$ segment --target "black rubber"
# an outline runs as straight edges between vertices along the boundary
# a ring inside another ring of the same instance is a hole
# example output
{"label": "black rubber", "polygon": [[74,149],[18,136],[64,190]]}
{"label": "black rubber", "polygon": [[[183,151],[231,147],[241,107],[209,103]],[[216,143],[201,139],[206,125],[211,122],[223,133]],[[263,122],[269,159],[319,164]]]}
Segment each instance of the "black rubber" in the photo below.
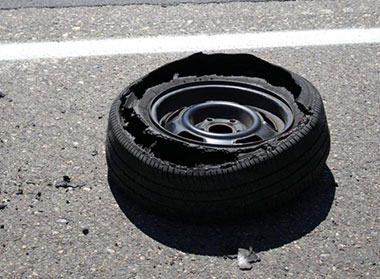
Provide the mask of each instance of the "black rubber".
{"label": "black rubber", "polygon": [[[236,218],[264,212],[294,198],[305,188],[313,185],[320,173],[329,153],[330,139],[325,113],[320,95],[313,85],[302,77],[250,55],[236,55],[216,54],[212,55],[196,54],[187,58],[168,64],[146,76],[125,89],[114,101],[110,111],[106,145],[106,152],[109,171],[109,182],[123,189],[129,197],[145,207],[159,213],[171,216],[199,221],[217,221],[229,218]],[[211,81],[227,81],[253,86],[274,92],[286,100],[294,114],[294,122],[289,130],[268,140],[249,146],[205,146],[180,142],[154,125],[149,117],[148,108],[152,99],[162,92],[173,87]],[[208,66],[201,67],[200,62],[206,65],[213,64],[215,68]],[[228,68],[222,68],[226,63]]]}

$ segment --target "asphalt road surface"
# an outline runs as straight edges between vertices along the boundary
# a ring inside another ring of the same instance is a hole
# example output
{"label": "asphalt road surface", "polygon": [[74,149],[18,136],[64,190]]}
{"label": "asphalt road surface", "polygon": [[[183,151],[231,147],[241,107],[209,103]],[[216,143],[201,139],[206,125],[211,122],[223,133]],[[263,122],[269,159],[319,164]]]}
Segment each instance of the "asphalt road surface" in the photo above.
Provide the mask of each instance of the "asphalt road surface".
{"label": "asphalt road surface", "polygon": [[[118,190],[108,188],[104,143],[109,108],[112,101],[124,86],[153,69],[174,59],[186,56],[188,52],[172,52],[93,56],[66,58],[0,60],[0,116],[0,204],[0,278],[306,278],[380,278],[379,148],[380,48],[378,43],[352,44],[236,49],[227,52],[248,52],[299,73],[314,83],[323,96],[332,138],[331,153],[317,186],[304,192],[298,200],[281,209],[264,216],[224,225],[192,225],[166,220],[143,210],[129,201]],[[28,8],[0,10],[0,47],[10,43],[21,44],[32,42],[66,42],[82,40],[168,36],[174,41],[177,36],[204,34],[246,33],[291,30],[367,29],[380,27],[380,6],[378,0],[350,1],[236,2],[232,3],[184,4],[169,6],[135,5],[57,8]],[[236,260],[224,256],[238,252],[237,248],[253,248],[261,260],[249,271],[239,271]],[[74,190],[53,187],[65,175],[70,176],[73,182],[87,184]],[[3,8],[21,1],[2,1]]]}
{"label": "asphalt road surface", "polygon": [[[183,3],[217,3],[240,2],[260,2],[277,1],[275,0],[242,0],[238,1],[230,0],[2,0],[0,3],[0,9],[30,8],[31,7],[47,7],[54,8],[69,7],[92,6],[119,5],[149,4],[152,5],[177,5]],[[295,1],[293,0],[278,0],[281,1]]]}

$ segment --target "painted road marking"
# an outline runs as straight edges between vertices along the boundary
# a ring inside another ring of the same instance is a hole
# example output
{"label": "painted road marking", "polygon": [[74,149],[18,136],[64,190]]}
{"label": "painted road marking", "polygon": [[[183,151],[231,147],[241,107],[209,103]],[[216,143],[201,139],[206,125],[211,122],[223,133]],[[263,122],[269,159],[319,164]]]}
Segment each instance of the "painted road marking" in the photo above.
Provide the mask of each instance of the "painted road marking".
{"label": "painted road marking", "polygon": [[317,30],[285,31],[262,32],[258,33],[226,34],[206,35],[207,34],[182,36],[167,36],[132,38],[88,40],[53,42],[8,43],[0,44],[0,60],[19,60],[49,58],[81,57],[92,56],[126,55],[131,54],[163,53],[180,52],[211,51],[246,49],[253,49],[287,47],[325,46],[332,45],[371,44],[380,43],[380,28],[372,28],[368,29],[339,29]]}

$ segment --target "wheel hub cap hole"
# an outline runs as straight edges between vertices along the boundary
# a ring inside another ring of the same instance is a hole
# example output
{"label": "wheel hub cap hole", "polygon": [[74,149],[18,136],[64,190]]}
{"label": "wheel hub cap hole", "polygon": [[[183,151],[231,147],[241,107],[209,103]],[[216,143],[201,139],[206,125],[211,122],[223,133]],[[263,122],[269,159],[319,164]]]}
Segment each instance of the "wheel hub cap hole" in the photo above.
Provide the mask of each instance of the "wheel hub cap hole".
{"label": "wheel hub cap hole", "polygon": [[222,134],[226,134],[233,133],[233,129],[230,127],[226,125],[220,124],[217,124],[210,126],[208,129],[209,132],[213,133]]}

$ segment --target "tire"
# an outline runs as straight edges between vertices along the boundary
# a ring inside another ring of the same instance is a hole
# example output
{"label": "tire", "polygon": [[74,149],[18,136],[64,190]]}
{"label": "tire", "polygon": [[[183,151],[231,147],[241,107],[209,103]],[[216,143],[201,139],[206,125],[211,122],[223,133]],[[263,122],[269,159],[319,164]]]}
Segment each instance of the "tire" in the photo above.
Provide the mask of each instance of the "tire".
{"label": "tire", "polygon": [[302,77],[251,55],[205,54],[199,53],[168,64],[154,71],[127,87],[115,100],[111,106],[106,144],[109,182],[123,189],[128,197],[149,209],[164,215],[199,221],[217,221],[262,213],[295,198],[304,188],[312,186],[319,175],[329,153],[330,139],[325,113],[320,95],[314,86]]}

